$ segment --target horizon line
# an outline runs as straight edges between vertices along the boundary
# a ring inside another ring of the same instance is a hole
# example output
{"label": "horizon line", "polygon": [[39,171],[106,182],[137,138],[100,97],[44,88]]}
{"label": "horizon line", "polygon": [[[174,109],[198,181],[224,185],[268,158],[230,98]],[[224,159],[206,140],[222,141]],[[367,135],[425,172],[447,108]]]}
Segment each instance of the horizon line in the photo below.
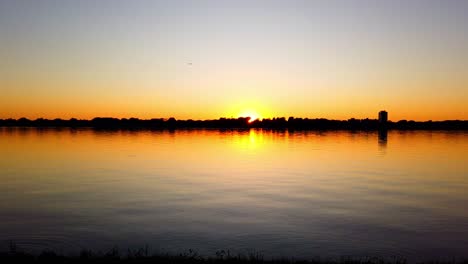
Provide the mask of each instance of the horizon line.
{"label": "horizon line", "polygon": [[[331,119],[324,117],[314,117],[278,116],[266,118],[254,118],[253,120],[251,116],[227,117],[223,117],[207,119],[196,119],[190,118],[186,119],[182,118],[177,118],[173,116],[167,117],[154,117],[150,118],[128,117],[99,116],[98,116],[90,118],[80,118],[72,117],[67,119],[58,117],[52,118],[46,118],[42,117],[34,118],[29,118],[25,117],[15,118],[10,117],[8,118],[0,118],[1,121],[13,120],[17,121],[21,120],[36,121],[44,120],[45,121],[52,121],[56,120],[67,121],[92,121],[96,119],[103,119],[126,120],[137,120],[144,121],[159,120],[168,121],[172,119],[175,121],[202,121],[229,120],[249,119],[250,122],[256,121],[286,119],[285,120],[291,119],[314,120],[345,121],[350,121],[357,120],[355,121],[366,120],[379,120],[379,118],[359,118],[351,117],[347,119]],[[387,122],[397,122],[401,121],[416,122],[433,122],[456,121],[461,121],[468,122],[468,119],[453,119],[435,120],[431,119],[418,121],[411,119],[401,119],[394,121],[388,119]]]}

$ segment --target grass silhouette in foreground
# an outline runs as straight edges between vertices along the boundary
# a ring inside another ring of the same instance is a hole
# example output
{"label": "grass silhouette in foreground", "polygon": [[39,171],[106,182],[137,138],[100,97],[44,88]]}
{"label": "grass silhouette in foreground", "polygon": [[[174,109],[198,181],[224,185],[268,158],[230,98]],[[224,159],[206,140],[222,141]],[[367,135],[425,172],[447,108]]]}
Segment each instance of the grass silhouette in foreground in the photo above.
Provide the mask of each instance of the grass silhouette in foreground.
{"label": "grass silhouette in foreground", "polygon": [[[255,252],[245,255],[233,255],[228,251],[221,250],[216,252],[215,256],[211,257],[206,257],[199,255],[196,251],[190,250],[180,254],[150,254],[148,247],[122,252],[117,248],[113,248],[106,252],[95,252],[88,250],[82,250],[79,254],[74,256],[59,254],[55,252],[48,250],[36,255],[19,250],[13,243],[8,252],[0,252],[0,262],[3,263],[157,263],[214,264],[405,264],[408,262],[403,258],[396,257],[388,259],[369,257],[362,258],[344,257],[336,259],[325,259],[317,258],[309,260],[299,260],[292,258],[286,258],[266,259],[262,254]],[[453,260],[451,261],[440,261],[418,262],[420,264],[468,264],[468,260],[460,261]]]}
{"label": "grass silhouette in foreground", "polygon": [[0,127],[61,127],[82,128],[107,129],[188,129],[206,128],[227,129],[244,129],[253,128],[276,129],[303,130],[384,130],[388,129],[405,130],[468,130],[468,120],[425,121],[423,122],[401,120],[397,122],[387,121],[383,123],[376,119],[356,119],[352,118],[347,120],[332,120],[321,118],[314,119],[289,117],[288,119],[281,117],[269,119],[255,120],[251,121],[249,117],[231,118],[223,118],[211,120],[176,120],[175,118],[163,119],[155,119],[121,118],[98,117],[91,120],[80,120],[73,118],[68,120],[58,119],[49,120],[40,118],[41,119],[31,120],[25,118],[15,119],[0,119]]}

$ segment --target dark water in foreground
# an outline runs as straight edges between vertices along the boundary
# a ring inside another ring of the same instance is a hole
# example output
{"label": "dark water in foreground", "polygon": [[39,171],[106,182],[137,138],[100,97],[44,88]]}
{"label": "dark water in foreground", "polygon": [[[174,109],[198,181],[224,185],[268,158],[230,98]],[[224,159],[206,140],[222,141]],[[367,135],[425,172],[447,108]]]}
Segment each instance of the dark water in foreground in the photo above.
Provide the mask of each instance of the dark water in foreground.
{"label": "dark water in foreground", "polygon": [[293,256],[299,258],[344,256],[401,256],[414,260],[454,257],[468,257],[468,132],[390,132],[386,135],[376,133],[326,132],[218,131],[201,130],[168,132],[101,132],[90,130],[48,130],[0,128],[0,247],[5,248],[12,239],[22,248],[35,251],[47,248],[63,252],[76,252],[83,248],[105,250],[117,245],[121,248],[149,245],[156,251],[180,252],[191,247],[203,254],[211,254],[220,249],[229,249],[235,252],[259,251],[266,256]]}

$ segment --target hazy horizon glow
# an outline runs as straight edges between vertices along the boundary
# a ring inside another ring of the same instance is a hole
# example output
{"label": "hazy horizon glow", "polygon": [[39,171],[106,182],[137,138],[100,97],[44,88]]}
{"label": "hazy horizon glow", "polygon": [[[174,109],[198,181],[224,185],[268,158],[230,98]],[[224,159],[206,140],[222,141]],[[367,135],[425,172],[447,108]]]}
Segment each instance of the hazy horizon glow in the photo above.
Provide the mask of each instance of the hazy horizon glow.
{"label": "hazy horizon glow", "polygon": [[106,1],[22,1],[4,0],[0,5],[0,118],[73,118],[88,119],[99,116],[151,118],[170,117],[181,119],[207,119],[253,115],[262,118],[285,116],[338,119],[376,117],[378,111],[384,109],[389,112],[389,119],[437,120],[456,119],[467,120],[468,84],[468,1],[336,1]]}

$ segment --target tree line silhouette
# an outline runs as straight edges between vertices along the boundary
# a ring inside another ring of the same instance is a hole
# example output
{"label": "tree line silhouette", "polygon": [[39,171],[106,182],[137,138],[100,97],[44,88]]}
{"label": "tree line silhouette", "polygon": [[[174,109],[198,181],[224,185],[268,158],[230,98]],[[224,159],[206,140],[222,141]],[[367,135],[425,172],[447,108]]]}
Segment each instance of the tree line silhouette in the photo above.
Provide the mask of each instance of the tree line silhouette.
{"label": "tree line silhouette", "polygon": [[410,120],[401,120],[397,122],[388,121],[383,123],[375,119],[357,119],[353,118],[346,120],[331,120],[323,118],[309,119],[310,118],[281,117],[251,121],[250,117],[228,118],[222,118],[210,120],[178,120],[172,117],[167,119],[159,118],[149,119],[97,117],[91,120],[85,120],[73,118],[68,120],[60,119],[45,119],[41,118],[32,120],[26,118],[14,119],[0,119],[0,127],[60,127],[83,128],[108,129],[181,129],[204,128],[231,129],[263,128],[268,129],[318,130],[373,130],[386,129],[409,130],[468,130],[468,120],[426,121],[422,122]]}

